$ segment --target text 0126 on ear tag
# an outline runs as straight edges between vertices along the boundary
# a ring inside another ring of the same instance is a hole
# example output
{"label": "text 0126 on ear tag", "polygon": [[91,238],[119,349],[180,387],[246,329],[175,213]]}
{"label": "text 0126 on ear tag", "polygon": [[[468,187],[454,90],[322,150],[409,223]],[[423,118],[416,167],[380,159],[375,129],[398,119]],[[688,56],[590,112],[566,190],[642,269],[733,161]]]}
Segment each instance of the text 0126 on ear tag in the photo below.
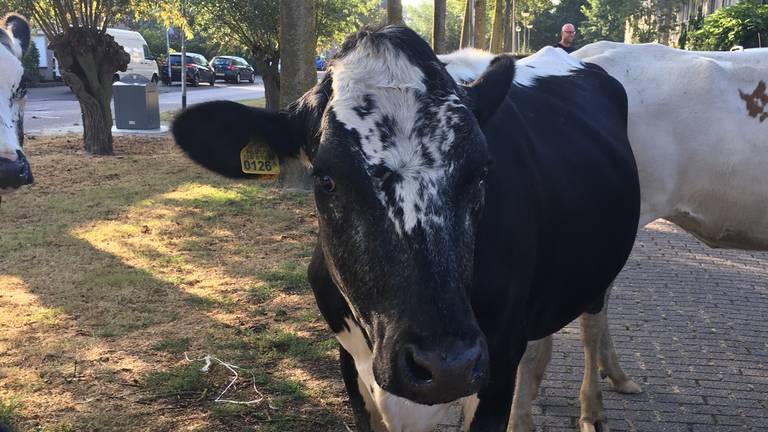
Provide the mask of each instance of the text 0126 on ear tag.
{"label": "text 0126 on ear tag", "polygon": [[280,173],[280,167],[278,158],[267,146],[257,142],[251,142],[241,150],[240,156],[242,172],[247,174],[266,175],[276,175]]}

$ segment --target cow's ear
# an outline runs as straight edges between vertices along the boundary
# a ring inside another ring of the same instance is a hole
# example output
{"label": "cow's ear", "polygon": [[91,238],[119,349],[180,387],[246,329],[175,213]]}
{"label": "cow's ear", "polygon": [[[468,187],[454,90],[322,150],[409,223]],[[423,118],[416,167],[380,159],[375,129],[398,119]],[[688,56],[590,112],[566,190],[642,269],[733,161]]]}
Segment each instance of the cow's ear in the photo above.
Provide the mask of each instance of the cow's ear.
{"label": "cow's ear", "polygon": [[22,54],[26,52],[29,47],[31,39],[31,30],[27,20],[23,16],[16,14],[9,14],[4,19],[4,26],[13,36],[15,38],[21,42]]}
{"label": "cow's ear", "polygon": [[175,119],[172,126],[172,132],[176,142],[194,161],[215,172],[228,177],[238,178],[247,176],[242,172],[240,153],[249,143],[268,146],[280,158],[298,157],[302,147],[301,134],[296,132],[302,128],[294,125],[295,121],[287,112],[275,112],[246,106],[235,102],[225,101],[215,101],[196,105],[186,110]]}
{"label": "cow's ear", "polygon": [[501,55],[494,58],[484,73],[472,84],[465,88],[469,105],[481,127],[485,124],[488,119],[495,113],[499,105],[506,97],[514,78],[515,70],[515,62],[513,57],[508,55]]}

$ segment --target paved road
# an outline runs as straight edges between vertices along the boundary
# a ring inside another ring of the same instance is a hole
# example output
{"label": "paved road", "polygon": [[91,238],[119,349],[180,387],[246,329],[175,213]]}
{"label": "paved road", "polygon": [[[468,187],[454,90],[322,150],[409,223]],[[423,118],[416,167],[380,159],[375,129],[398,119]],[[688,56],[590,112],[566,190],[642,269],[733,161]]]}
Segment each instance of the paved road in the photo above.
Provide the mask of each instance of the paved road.
{"label": "paved road", "polygon": [[[81,118],[80,107],[73,94],[66,86],[45,88],[34,88],[29,90],[25,114],[25,129],[26,133],[52,132],[70,130],[81,126]],[[244,84],[236,85],[219,82],[213,87],[203,84],[196,88],[188,87],[187,104],[193,104],[211,100],[238,100],[258,98],[264,96],[264,87],[260,80],[253,84]],[[181,88],[178,84],[172,87],[160,86],[159,103],[161,112],[181,108]]]}
{"label": "paved road", "polygon": [[[624,368],[645,390],[643,394],[629,396],[607,391],[607,384],[603,384],[605,406],[611,430],[644,432],[665,431],[703,432],[768,431],[768,253],[710,249],[669,223],[659,221],[642,230],[627,266],[618,279],[609,308],[611,331]],[[534,402],[537,430],[547,432],[577,432],[579,386],[581,381],[583,359],[577,326],[573,323],[556,336],[552,363],[546,373],[540,397]],[[445,431],[458,430],[446,426]]]}

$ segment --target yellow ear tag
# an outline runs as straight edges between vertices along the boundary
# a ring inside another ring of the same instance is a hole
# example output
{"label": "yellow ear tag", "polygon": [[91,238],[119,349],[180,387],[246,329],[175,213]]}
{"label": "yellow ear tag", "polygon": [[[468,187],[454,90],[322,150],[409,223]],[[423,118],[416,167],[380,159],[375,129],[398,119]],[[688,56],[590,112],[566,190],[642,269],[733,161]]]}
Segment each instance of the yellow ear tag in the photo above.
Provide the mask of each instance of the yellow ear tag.
{"label": "yellow ear tag", "polygon": [[276,175],[280,173],[280,169],[279,160],[269,147],[259,142],[252,141],[240,151],[241,167],[243,173],[261,175]]}

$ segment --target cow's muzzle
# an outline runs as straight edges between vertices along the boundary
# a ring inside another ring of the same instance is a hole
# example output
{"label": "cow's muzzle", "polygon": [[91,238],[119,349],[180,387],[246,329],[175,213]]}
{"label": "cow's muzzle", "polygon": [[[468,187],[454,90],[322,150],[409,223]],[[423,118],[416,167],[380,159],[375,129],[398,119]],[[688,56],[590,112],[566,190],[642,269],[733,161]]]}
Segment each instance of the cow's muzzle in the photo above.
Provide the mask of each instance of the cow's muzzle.
{"label": "cow's muzzle", "polygon": [[481,337],[468,342],[464,341],[453,341],[447,344],[424,343],[420,344],[412,342],[404,344],[395,356],[393,382],[388,383],[389,391],[417,403],[429,405],[445,403],[476,393],[486,384],[489,373],[489,358],[485,340]]}
{"label": "cow's muzzle", "polygon": [[11,160],[6,158],[0,157],[0,190],[5,189],[14,189],[24,185],[30,184],[33,182],[33,178],[30,166],[23,152],[17,149],[17,160]]}

